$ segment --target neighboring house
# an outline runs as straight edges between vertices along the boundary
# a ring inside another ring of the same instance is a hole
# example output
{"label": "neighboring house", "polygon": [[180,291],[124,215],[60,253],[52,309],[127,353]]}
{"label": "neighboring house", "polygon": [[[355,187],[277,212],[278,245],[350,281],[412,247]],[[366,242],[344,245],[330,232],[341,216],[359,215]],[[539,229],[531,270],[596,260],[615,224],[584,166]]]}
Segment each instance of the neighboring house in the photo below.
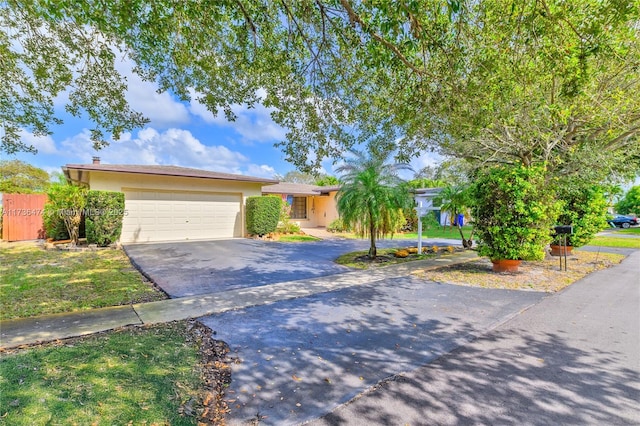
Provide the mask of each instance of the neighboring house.
{"label": "neighboring house", "polygon": [[278,184],[263,187],[262,191],[263,195],[276,195],[280,197],[291,205],[291,211],[290,216],[292,221],[299,224],[302,227],[326,227],[339,217],[337,212],[335,196],[341,186],[327,186],[323,187],[319,186],[304,184],[282,182]]}
{"label": "neighboring house", "polygon": [[434,199],[442,192],[443,188],[420,188],[413,190],[416,205],[416,209],[419,215],[420,216],[424,216],[432,211],[435,212],[436,218],[442,227],[450,225],[449,213],[441,211],[440,206],[434,206]]}
{"label": "neighboring house", "polygon": [[101,164],[96,157],[93,164],[68,164],[63,169],[65,176],[72,182],[86,185],[91,189],[123,192],[125,196],[125,213],[120,241],[124,243],[163,241],[180,241],[200,239],[243,237],[246,233],[244,205],[248,196],[261,196],[263,185],[276,184],[276,180],[172,166],[146,165],[121,165]]}

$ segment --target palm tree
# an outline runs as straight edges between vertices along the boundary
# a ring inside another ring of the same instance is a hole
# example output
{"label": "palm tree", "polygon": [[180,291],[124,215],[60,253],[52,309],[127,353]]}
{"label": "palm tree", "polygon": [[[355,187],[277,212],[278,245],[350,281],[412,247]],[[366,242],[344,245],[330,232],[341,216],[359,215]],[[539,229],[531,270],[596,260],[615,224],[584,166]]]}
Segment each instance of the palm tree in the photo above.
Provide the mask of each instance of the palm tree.
{"label": "palm tree", "polygon": [[372,153],[368,155],[358,151],[352,151],[353,157],[346,160],[344,164],[337,168],[342,186],[336,197],[338,211],[345,224],[352,227],[360,237],[369,236],[371,244],[368,254],[369,259],[373,259],[377,256],[376,239],[389,234],[393,234],[403,223],[402,209],[410,206],[412,201],[406,183],[397,175],[400,170],[410,170],[410,166],[405,163],[388,163],[389,154],[383,155]]}
{"label": "palm tree", "polygon": [[440,192],[436,200],[441,203],[440,209],[444,212],[448,212],[451,219],[451,224],[455,221],[461,237],[463,246],[465,248],[471,248],[473,243],[473,235],[474,231],[473,228],[470,237],[466,239],[460,223],[457,219],[458,214],[468,212],[470,203],[468,188],[463,186],[452,186],[448,185]]}

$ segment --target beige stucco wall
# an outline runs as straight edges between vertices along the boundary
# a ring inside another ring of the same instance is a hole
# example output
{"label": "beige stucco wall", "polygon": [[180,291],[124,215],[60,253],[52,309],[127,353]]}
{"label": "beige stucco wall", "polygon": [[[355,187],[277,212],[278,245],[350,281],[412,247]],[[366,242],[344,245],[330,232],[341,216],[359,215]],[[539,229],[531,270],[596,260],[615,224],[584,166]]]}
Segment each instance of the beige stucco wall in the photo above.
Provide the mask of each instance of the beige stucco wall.
{"label": "beige stucco wall", "polygon": [[242,193],[245,201],[248,196],[261,196],[262,184],[250,182],[218,180],[210,179],[169,176],[162,176],[126,173],[115,173],[95,171],[91,171],[89,179],[90,188],[96,190],[121,191],[124,189],[136,189],[182,191],[212,192],[227,193]]}
{"label": "beige stucco wall", "polygon": [[230,193],[241,194],[243,199],[242,211],[243,233],[246,233],[246,224],[244,216],[245,206],[247,197],[262,195],[262,184],[253,182],[234,181],[170,176],[162,176],[128,173],[119,173],[96,171],[91,171],[89,177],[89,185],[91,190],[122,191],[139,189],[148,190],[177,191],[214,193]]}

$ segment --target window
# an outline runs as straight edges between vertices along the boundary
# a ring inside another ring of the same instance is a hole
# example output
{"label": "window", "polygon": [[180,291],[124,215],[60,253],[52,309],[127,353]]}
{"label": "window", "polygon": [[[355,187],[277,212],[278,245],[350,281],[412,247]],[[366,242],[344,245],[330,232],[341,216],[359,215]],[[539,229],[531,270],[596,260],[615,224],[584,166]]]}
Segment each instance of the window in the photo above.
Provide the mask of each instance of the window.
{"label": "window", "polygon": [[294,195],[290,215],[291,219],[307,219],[307,201],[306,197],[295,197]]}

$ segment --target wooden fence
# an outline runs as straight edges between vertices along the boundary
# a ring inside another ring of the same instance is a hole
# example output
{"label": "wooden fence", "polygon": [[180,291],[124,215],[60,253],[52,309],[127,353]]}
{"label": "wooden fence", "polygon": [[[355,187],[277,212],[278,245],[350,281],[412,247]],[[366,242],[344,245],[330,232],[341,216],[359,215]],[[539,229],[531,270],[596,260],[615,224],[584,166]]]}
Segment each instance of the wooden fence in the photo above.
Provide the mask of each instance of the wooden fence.
{"label": "wooden fence", "polygon": [[44,194],[3,194],[2,229],[2,239],[9,241],[17,241],[41,239],[45,238],[45,233],[43,219],[43,209],[48,197]]}

